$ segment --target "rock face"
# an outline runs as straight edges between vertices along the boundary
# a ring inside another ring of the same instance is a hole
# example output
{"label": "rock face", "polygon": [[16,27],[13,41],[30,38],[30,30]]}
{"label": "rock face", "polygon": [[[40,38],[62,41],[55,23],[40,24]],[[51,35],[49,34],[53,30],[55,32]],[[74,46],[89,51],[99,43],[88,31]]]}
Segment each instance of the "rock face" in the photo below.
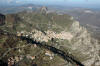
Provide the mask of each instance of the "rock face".
{"label": "rock face", "polygon": [[0,25],[4,25],[5,23],[5,19],[6,19],[5,15],[1,14],[0,15]]}
{"label": "rock face", "polygon": [[45,7],[43,7],[40,9],[41,13],[46,14],[48,10],[47,7],[43,6]]}
{"label": "rock face", "polygon": [[[98,40],[94,39],[85,27],[81,26],[78,21],[73,20],[72,17],[71,17],[67,15],[59,15],[52,13],[47,15],[35,13],[34,12],[32,13],[27,13],[23,14],[21,13],[17,15],[21,20],[21,21],[19,20],[14,26],[16,29],[17,36],[22,36],[33,39],[34,41],[42,43],[45,43],[50,46],[54,47],[63,51],[70,54],[71,55],[78,60],[83,64],[86,66],[100,66],[100,53],[99,55],[100,47],[100,43],[99,45]],[[20,52],[19,56],[21,53],[26,56],[30,54],[30,57],[32,57],[36,56],[36,59],[38,59],[33,61],[36,62],[37,65],[42,66],[47,66],[49,65],[42,65],[45,64],[47,60],[48,61],[47,63],[50,64],[49,66],[55,66],[55,65],[60,66],[77,66],[75,65],[70,63],[64,60],[63,60],[55,54],[47,50],[42,48],[42,49],[37,47],[37,45],[34,49],[32,45],[27,46],[29,45],[28,44],[21,41],[18,41],[23,43],[19,43],[15,45],[19,46],[17,47],[22,46],[21,49],[15,50]],[[10,41],[9,43],[11,44]],[[43,10],[45,10],[44,8]],[[24,44],[26,45],[23,45]]]}
{"label": "rock face", "polygon": [[78,55],[75,56],[78,56],[85,66],[93,66],[91,65],[95,66],[99,66],[100,64],[100,58],[99,54],[100,48],[100,44],[98,44],[98,40],[97,40],[92,37],[91,36],[89,32],[88,33],[87,29],[81,26],[80,26],[79,22],[75,22],[72,24],[71,31],[74,36],[73,40],[71,42],[71,46],[72,44],[71,49],[73,52],[73,53],[76,52],[74,53]]}

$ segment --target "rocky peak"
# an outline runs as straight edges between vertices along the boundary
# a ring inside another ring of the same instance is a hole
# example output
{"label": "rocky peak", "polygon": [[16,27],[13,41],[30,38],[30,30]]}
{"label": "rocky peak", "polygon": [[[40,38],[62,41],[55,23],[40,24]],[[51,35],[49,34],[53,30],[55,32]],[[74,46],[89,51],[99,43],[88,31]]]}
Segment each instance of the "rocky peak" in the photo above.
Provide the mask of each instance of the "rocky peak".
{"label": "rocky peak", "polygon": [[44,6],[43,7],[42,6],[40,10],[41,12],[42,13],[47,13],[48,9],[48,8]]}

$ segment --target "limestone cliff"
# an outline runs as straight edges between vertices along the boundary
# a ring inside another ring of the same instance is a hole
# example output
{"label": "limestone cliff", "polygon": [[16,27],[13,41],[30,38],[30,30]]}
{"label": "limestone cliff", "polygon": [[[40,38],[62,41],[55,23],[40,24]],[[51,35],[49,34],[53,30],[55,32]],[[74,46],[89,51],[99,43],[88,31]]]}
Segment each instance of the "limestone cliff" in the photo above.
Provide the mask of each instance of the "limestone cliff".
{"label": "limestone cliff", "polygon": [[71,48],[74,54],[75,51],[76,57],[77,55],[80,59],[81,57],[81,60],[85,66],[93,66],[91,65],[95,66],[99,66],[100,64],[100,58],[99,54],[100,48],[100,44],[98,44],[98,40],[97,40],[92,37],[91,36],[89,32],[88,33],[87,29],[81,26],[80,26],[79,22],[74,22],[72,25],[71,29],[71,33],[75,36],[74,37],[71,42]]}

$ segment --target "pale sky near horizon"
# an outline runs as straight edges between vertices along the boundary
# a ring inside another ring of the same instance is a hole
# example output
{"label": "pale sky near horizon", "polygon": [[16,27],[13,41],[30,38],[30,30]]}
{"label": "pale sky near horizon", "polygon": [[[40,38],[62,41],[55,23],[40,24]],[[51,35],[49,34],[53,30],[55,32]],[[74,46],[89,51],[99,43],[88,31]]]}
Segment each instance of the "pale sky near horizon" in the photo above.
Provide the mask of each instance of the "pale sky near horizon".
{"label": "pale sky near horizon", "polygon": [[0,3],[6,2],[10,3],[11,2],[33,2],[31,1],[36,2],[42,2],[40,3],[45,2],[51,3],[54,2],[59,2],[63,3],[66,2],[79,3],[100,3],[100,0],[0,0]]}
{"label": "pale sky near horizon", "polygon": [[13,4],[13,3],[20,4],[27,3],[31,3],[35,4],[33,3],[38,4],[46,4],[53,5],[51,4],[56,5],[64,5],[64,6],[68,5],[81,6],[95,6],[96,7],[97,5],[97,8],[99,4],[100,6],[100,0],[0,0],[0,4],[6,4],[4,3]]}

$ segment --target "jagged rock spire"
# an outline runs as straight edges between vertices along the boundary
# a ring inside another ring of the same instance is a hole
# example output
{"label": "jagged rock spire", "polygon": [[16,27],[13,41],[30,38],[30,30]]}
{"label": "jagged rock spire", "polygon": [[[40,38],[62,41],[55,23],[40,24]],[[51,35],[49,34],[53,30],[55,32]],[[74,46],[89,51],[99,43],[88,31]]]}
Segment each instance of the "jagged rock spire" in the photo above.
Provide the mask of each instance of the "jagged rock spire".
{"label": "jagged rock spire", "polygon": [[40,13],[47,14],[48,8],[44,6],[42,7],[41,7],[40,11],[42,12]]}

